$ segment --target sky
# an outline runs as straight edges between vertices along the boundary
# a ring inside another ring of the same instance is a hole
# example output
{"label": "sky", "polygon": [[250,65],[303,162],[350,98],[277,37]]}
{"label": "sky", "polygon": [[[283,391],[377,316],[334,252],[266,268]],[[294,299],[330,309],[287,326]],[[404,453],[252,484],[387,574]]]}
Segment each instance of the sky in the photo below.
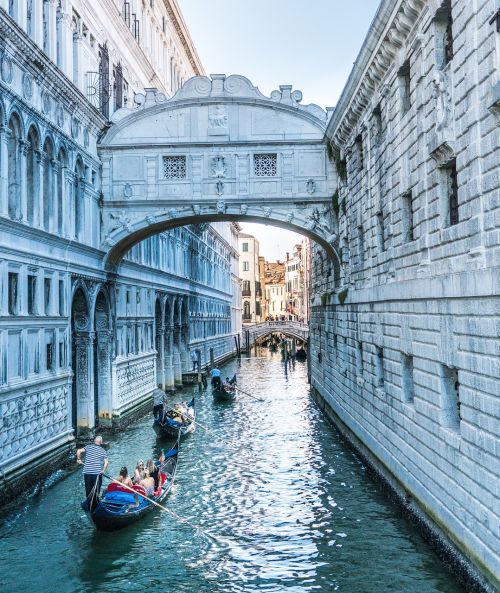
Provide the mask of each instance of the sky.
{"label": "sky", "polygon": [[[266,95],[283,84],[289,84],[303,92],[302,104],[315,103],[324,108],[335,105],[345,84],[379,4],[379,0],[262,0],[177,0],[207,75],[215,73],[244,75]],[[292,251],[295,243],[300,242],[300,236],[285,230],[257,224],[242,223],[243,231],[254,235],[259,239],[261,254],[270,260],[283,259],[286,251]]]}

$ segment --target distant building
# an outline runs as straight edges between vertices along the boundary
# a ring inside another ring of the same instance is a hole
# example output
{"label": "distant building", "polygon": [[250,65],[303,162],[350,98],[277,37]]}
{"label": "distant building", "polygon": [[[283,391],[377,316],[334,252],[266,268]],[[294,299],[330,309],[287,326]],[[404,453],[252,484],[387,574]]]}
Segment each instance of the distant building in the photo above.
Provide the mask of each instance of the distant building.
{"label": "distant building", "polygon": [[287,315],[286,304],[285,269],[285,263],[278,261],[276,262],[266,262],[265,285],[265,292],[267,304],[267,316],[271,319],[279,319]]}
{"label": "distant building", "polygon": [[267,311],[268,307],[265,288],[265,268],[266,264],[264,256],[259,256],[258,260],[259,270],[259,280],[260,298],[261,320],[265,320],[268,314]]}
{"label": "distant building", "polygon": [[253,323],[262,321],[261,301],[262,291],[261,287],[259,263],[259,243],[257,239],[251,235],[243,233],[239,233],[239,252],[240,256],[239,265],[241,283],[242,311],[242,317],[243,323]]}
{"label": "distant building", "polygon": [[304,239],[301,243],[294,246],[294,251],[291,258],[288,253],[285,264],[286,307],[289,318],[296,320],[308,321],[309,317],[309,278],[310,268],[309,264],[310,252],[309,239]]}

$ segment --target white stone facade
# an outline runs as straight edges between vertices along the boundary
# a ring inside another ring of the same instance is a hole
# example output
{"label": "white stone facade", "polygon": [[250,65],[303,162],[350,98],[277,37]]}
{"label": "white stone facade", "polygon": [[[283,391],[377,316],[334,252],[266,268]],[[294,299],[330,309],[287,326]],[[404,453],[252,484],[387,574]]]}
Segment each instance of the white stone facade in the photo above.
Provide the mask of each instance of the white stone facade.
{"label": "white stone facade", "polygon": [[242,307],[242,317],[243,323],[254,323],[262,321],[261,299],[262,295],[262,289],[260,281],[259,252],[259,241],[254,237],[245,233],[239,233],[239,274],[241,282]]}
{"label": "white stone facade", "polygon": [[339,191],[333,196],[333,213],[337,217],[342,260],[340,270],[315,247],[314,254],[314,302],[311,332],[312,383],[335,415],[398,481],[410,501],[427,514],[494,587],[500,574],[498,528],[500,361],[499,355],[500,299],[499,102],[499,15],[496,1],[383,0],[328,127],[327,136],[339,175]]}
{"label": "white stone facade", "polygon": [[[189,351],[201,348],[203,363],[209,360],[211,348],[217,360],[235,351],[234,337],[241,329],[240,315],[235,312],[235,271],[238,265],[237,228],[232,222],[171,229],[139,242],[126,253],[116,276],[105,272],[102,244],[102,166],[97,151],[97,139],[115,109],[133,102],[151,83],[169,97],[185,79],[203,71],[175,1],[149,3],[135,2],[22,2],[0,1],[0,297],[0,471],[8,481],[18,479],[28,461],[33,469],[72,444],[76,432],[116,423],[148,401],[155,382],[174,389],[191,368]],[[133,13],[148,26],[138,40],[121,11],[136,4]],[[106,63],[108,86],[89,88],[89,73],[102,71]],[[97,104],[91,94],[98,89]]]}

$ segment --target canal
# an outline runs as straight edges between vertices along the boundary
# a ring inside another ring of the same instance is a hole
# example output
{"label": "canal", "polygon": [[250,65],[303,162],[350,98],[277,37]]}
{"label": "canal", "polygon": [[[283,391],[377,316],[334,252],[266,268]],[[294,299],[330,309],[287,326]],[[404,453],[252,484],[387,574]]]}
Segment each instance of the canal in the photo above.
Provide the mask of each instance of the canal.
{"label": "canal", "polygon": [[[460,586],[411,524],[385,496],[381,487],[368,476],[365,467],[326,421],[309,396],[306,363],[298,363],[285,374],[279,354],[270,355],[264,348],[259,356],[228,363],[223,371],[226,376],[237,371],[241,388],[265,399],[264,403],[243,395],[234,403],[213,403],[210,391],[202,392],[197,401],[198,419],[207,430],[198,429],[182,444],[176,483],[166,506],[198,529],[158,510],[124,531],[109,533],[96,532],[80,509],[83,487],[81,468],[57,472],[3,516],[0,531],[0,589],[9,593],[103,593],[131,591],[184,592],[196,593],[264,591],[370,593],[462,593]],[[109,438],[110,473],[116,474],[124,463],[132,470],[137,460],[157,455],[161,445],[151,427],[151,417],[143,418],[124,432]],[[194,389],[184,389],[182,398],[189,398]]]}

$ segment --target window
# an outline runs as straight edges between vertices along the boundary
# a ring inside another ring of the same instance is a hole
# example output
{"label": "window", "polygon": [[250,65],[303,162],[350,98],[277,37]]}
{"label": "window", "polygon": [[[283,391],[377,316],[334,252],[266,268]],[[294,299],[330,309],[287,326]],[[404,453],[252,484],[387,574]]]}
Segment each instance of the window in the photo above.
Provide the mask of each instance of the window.
{"label": "window", "polygon": [[250,309],[250,303],[247,301],[244,302],[244,306],[243,315],[244,319],[249,319],[251,318]]}
{"label": "window", "polygon": [[165,16],[162,16],[162,29],[163,33],[166,33],[166,20]]}
{"label": "window", "polygon": [[383,127],[381,106],[379,105],[373,110],[373,141],[375,146],[379,146],[383,140]]}
{"label": "window", "polygon": [[403,242],[409,242],[414,240],[414,233],[413,210],[412,191],[405,193],[402,197],[401,213],[402,225],[402,238]]}
{"label": "window", "polygon": [[441,381],[442,403],[442,425],[448,428],[459,429],[461,418],[460,385],[457,369],[441,365]]}
{"label": "window", "polygon": [[[54,363],[53,356],[54,352],[53,351],[53,345],[52,341],[47,342],[46,345],[46,370],[53,370]],[[52,338],[49,338],[50,341]]]}
{"label": "window", "polygon": [[140,23],[138,18],[137,20],[137,15],[133,13],[133,33],[137,43],[140,43]]}
{"label": "window", "polygon": [[101,46],[99,46],[99,96],[100,101],[99,104],[99,108],[102,114],[107,118],[109,117],[109,106],[110,84],[109,61],[109,54],[107,44],[105,43]]}
{"label": "window", "polygon": [[361,267],[364,263],[364,249],[365,251],[364,242],[364,234],[363,227],[359,225],[358,230],[358,263]]}
{"label": "window", "polygon": [[242,295],[245,296],[250,296],[251,294],[251,284],[249,280],[244,280],[242,283]]}
{"label": "window", "polygon": [[115,111],[123,107],[123,73],[121,63],[118,63],[114,68],[113,72],[114,82],[114,109]]}
{"label": "window", "polygon": [[242,245],[242,252],[248,252],[248,243],[244,242]]}
{"label": "window", "polygon": [[378,212],[376,215],[377,229],[377,239],[379,251],[381,252],[385,251],[385,233],[384,220],[384,216],[382,212]]}
{"label": "window", "polygon": [[61,316],[65,315],[64,314],[64,281],[59,279],[58,305],[58,314]]}
{"label": "window", "polygon": [[28,277],[27,305],[28,311],[28,315],[32,315],[36,313],[36,288],[37,278],[34,274],[29,274]]}
{"label": "window", "polygon": [[380,347],[376,347],[375,366],[375,384],[377,388],[383,389],[385,384],[384,371],[384,362],[383,349]]}
{"label": "window", "polygon": [[8,311],[10,315],[18,315],[18,280],[19,276],[18,273],[10,272],[8,274]]}
{"label": "window", "polygon": [[360,134],[356,137],[355,141],[356,149],[358,164],[359,169],[363,169],[364,165],[364,159],[363,144],[362,135]]}
{"label": "window", "polygon": [[409,403],[414,403],[414,388],[413,365],[413,356],[402,354],[402,385],[403,401]]}
{"label": "window", "polygon": [[254,175],[258,177],[269,177],[277,175],[277,154],[269,153],[267,154],[254,154]]}
{"label": "window", "polygon": [[444,69],[453,57],[453,23],[451,5],[451,0],[444,0],[440,7],[436,12],[435,21],[435,42],[436,66],[440,69]]}
{"label": "window", "polygon": [[401,110],[404,115],[410,108],[411,106],[411,96],[410,77],[411,73],[410,66],[410,62],[408,59],[403,65],[400,70],[398,74],[401,104]]}
{"label": "window", "polygon": [[44,309],[45,315],[49,315],[50,313],[51,295],[51,290],[52,280],[49,278],[45,278],[44,281]]}
{"label": "window", "polygon": [[164,156],[163,159],[164,179],[186,179],[186,156]]}
{"label": "window", "polygon": [[444,226],[446,227],[454,225],[459,222],[459,215],[458,192],[456,162],[454,160],[445,166],[440,168],[440,198],[442,205],[441,213],[442,211]]}
{"label": "window", "polygon": [[243,271],[249,271],[249,262],[247,261],[243,261]]}
{"label": "window", "polygon": [[358,340],[356,347],[356,367],[357,373],[360,377],[361,376],[363,372],[363,355],[362,342]]}
{"label": "window", "polygon": [[123,2],[122,17],[129,28],[130,28],[131,21],[130,2],[128,1]]}
{"label": "window", "polygon": [[65,344],[64,340],[60,340],[59,343],[59,368],[64,368],[65,366]]}

